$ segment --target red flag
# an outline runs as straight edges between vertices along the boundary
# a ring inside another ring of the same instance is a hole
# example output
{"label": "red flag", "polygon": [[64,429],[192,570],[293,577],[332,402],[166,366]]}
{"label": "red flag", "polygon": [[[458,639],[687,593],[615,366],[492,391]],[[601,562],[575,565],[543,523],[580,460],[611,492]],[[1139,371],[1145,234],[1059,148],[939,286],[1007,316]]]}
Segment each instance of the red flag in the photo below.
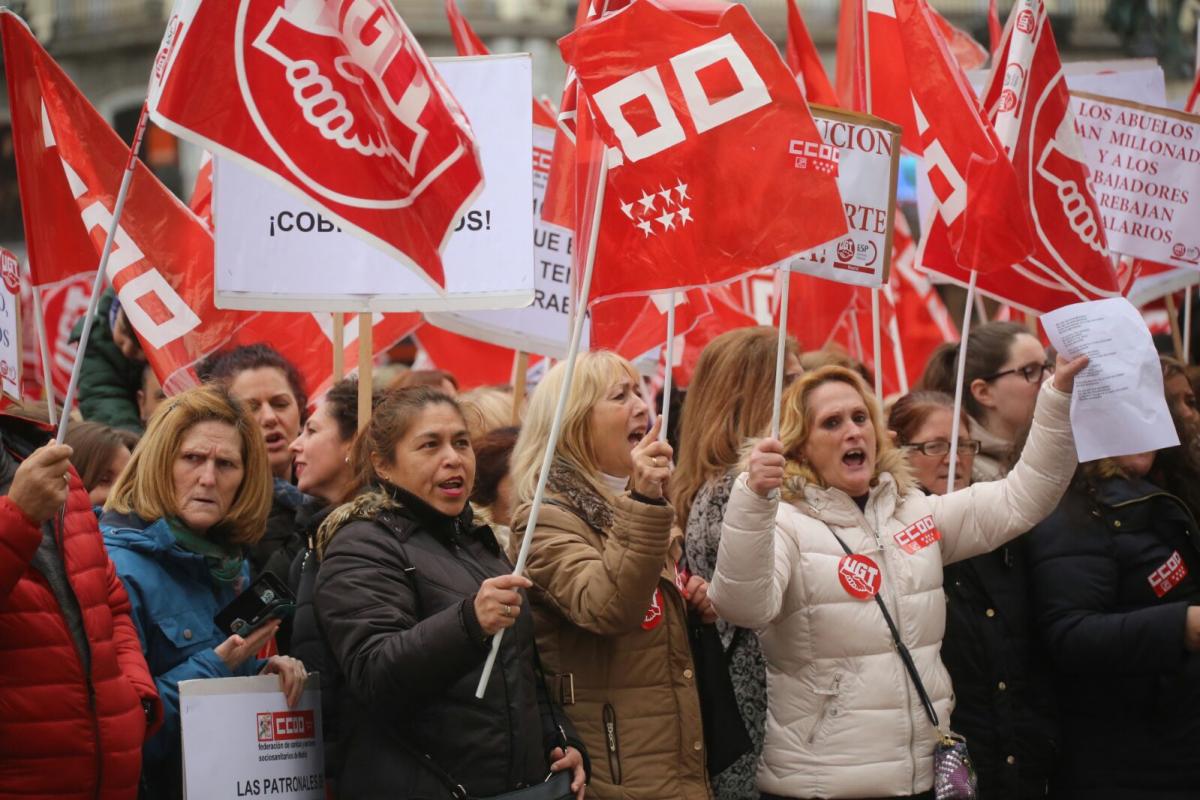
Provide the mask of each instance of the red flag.
{"label": "red flag", "polygon": [[831,85],[819,55],[801,16],[795,0],[787,0],[787,29],[786,60],[789,68],[799,81],[806,99],[810,103],[817,103],[832,106],[838,106],[838,96]]}
{"label": "red flag", "polygon": [[[1033,253],[1010,266],[979,277],[979,290],[1001,300],[1043,313],[1066,304],[1118,295],[1121,288],[1107,246],[1099,210],[1088,186],[1089,174],[1075,129],[1068,91],[1048,17],[1040,0],[1018,0],[984,100],[998,136],[1016,167],[1023,205],[1031,209],[1035,232]],[[953,266],[946,251],[937,249],[944,240],[933,230],[930,243],[924,248],[923,264],[963,283],[969,278],[967,271]]]}
{"label": "red flag", "polygon": [[[697,0],[678,12],[654,0],[641,0],[614,14],[585,26],[559,42],[566,61],[573,66],[609,163],[598,237],[591,299],[713,284],[774,263],[845,233],[846,222],[831,162],[811,158],[800,169],[796,150],[824,146],[797,84],[774,47],[743,6]],[[589,219],[589,208],[577,205],[579,219]],[[578,241],[589,240],[577,224]]]}
{"label": "red flag", "polygon": [[[989,54],[988,50],[978,43],[972,35],[951,24],[934,9],[929,7],[930,14],[938,30],[942,35],[952,56],[960,68],[965,71],[981,68],[986,64]],[[993,4],[996,0],[990,0]]]}
{"label": "red flag", "polygon": [[454,0],[445,0],[445,12],[449,22],[450,30],[457,52],[461,56],[486,55],[490,52],[476,34]]}
{"label": "red flag", "polygon": [[[451,332],[429,324],[423,324],[414,336],[434,366],[455,376],[460,392],[483,386],[507,385],[511,382],[513,366],[516,354],[514,350]],[[530,355],[530,365],[536,363],[541,357]]]}
{"label": "red flag", "polygon": [[[864,52],[862,14],[862,0],[841,0],[838,25],[837,48],[835,70],[836,92],[840,100],[840,106],[847,109],[862,111],[866,110],[866,70],[863,60]],[[903,62],[897,62],[897,66],[901,66]]]}
{"label": "red flag", "polygon": [[728,331],[756,325],[755,318],[746,312],[740,299],[728,285],[705,290],[711,311],[698,320],[694,328],[684,335],[682,353],[673,372],[673,383],[681,389],[686,389],[692,378],[701,353],[714,338]]}
{"label": "red flag", "polygon": [[[329,315],[231,312],[213,307],[213,242],[209,230],[139,162],[135,162],[135,171],[108,265],[108,278],[117,291],[122,307],[136,330],[147,358],[169,393],[185,388],[194,382],[193,364],[212,352],[232,345],[269,341],[302,370],[311,397],[329,380],[332,362]],[[34,142],[24,149],[38,157],[33,163],[21,165],[42,190],[22,199],[25,217],[56,233],[38,253],[52,264],[68,255],[80,239],[90,250],[88,270],[42,294],[56,372],[69,373],[73,353],[65,340],[86,304],[92,278],[130,151],[14,14],[0,11],[0,28],[13,108],[38,109],[39,126],[19,133]],[[378,353],[417,325],[419,314],[380,315],[374,330]],[[351,325],[347,337],[347,368],[356,364],[355,327]]]}
{"label": "red flag", "polygon": [[1200,72],[1197,72],[1196,80],[1190,92],[1186,103],[1184,109],[1188,114],[1196,114],[1200,109],[1200,81]]}
{"label": "red flag", "polygon": [[225,0],[180,1],[169,23],[155,66],[151,89],[151,109],[155,122],[168,131],[264,172],[314,203],[344,227],[387,252],[439,287],[445,285],[440,253],[456,221],[481,188],[483,177],[476,144],[464,114],[391,4],[361,0],[338,3],[298,3],[287,0],[246,0],[233,9]]}
{"label": "red flag", "polygon": [[205,151],[198,170],[192,194],[188,204],[190,209],[203,221],[210,230],[213,228],[212,205],[213,185],[213,160],[211,154]]}
{"label": "red flag", "polygon": [[997,4],[997,0],[988,0],[988,20],[989,42],[989,49],[992,54],[997,54],[1001,46],[1002,36],[1002,28],[999,18]]}
{"label": "red flag", "polygon": [[[649,351],[665,344],[666,340],[670,295],[644,295],[609,299],[595,304],[591,307],[591,349],[611,349],[631,361]],[[677,338],[686,335],[694,329],[698,322],[713,311],[705,291],[700,288],[677,293],[675,332]]]}

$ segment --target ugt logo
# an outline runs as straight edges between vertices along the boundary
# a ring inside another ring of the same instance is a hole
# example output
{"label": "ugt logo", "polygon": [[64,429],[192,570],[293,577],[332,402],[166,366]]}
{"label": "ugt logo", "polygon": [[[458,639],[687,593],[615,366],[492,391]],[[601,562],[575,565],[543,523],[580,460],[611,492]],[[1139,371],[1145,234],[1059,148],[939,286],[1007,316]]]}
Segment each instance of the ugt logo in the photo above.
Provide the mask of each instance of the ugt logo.
{"label": "ugt logo", "polygon": [[0,276],[6,289],[13,294],[17,294],[20,288],[19,279],[18,259],[10,252],[6,250],[0,249]]}
{"label": "ugt logo", "polygon": [[[442,172],[466,152],[448,115],[433,113],[441,99],[431,81],[433,71],[407,28],[388,0],[241,0],[237,14],[235,57],[239,87],[251,116],[271,150],[311,189],[332,201],[363,208],[394,208],[406,206]],[[404,187],[383,187],[356,183],[360,170],[345,170],[348,161],[365,157],[397,163],[410,179]]]}

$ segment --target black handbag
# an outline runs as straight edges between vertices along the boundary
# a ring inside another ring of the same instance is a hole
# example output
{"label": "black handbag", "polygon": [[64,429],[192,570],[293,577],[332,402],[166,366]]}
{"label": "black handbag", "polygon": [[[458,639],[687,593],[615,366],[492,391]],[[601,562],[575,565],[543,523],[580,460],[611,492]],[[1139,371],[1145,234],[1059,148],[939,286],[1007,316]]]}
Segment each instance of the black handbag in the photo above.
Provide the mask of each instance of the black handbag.
{"label": "black handbag", "polygon": [[[724,771],[746,753],[751,751],[753,744],[747,732],[734,691],[729,669],[729,660],[715,625],[702,623],[694,614],[689,614],[689,634],[701,710],[708,775],[712,778]],[[734,640],[745,632],[738,628]]]}
{"label": "black handbag", "polygon": [[[876,591],[873,596],[890,631],[895,647],[917,692],[927,717],[934,728],[939,730],[940,736],[935,746],[934,759],[934,794],[937,800],[978,800],[977,776],[963,737],[953,733],[941,732],[938,715],[920,677],[910,652],[904,643],[880,593]],[[853,552],[831,527],[826,526],[847,555],[852,556]]]}

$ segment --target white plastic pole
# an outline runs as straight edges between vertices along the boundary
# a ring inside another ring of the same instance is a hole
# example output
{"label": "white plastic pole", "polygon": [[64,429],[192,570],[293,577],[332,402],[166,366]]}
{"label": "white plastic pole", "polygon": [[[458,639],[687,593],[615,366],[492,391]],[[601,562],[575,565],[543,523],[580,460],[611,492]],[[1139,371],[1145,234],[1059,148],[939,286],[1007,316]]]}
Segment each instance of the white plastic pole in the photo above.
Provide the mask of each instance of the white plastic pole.
{"label": "white plastic pole", "polygon": [[[543,501],[545,489],[556,451],[567,401],[573,381],[573,374],[582,336],[583,322],[587,315],[580,310],[574,317],[566,361],[564,377],[557,400],[549,436],[523,539],[514,568],[513,574],[519,575],[523,573]],[[601,214],[604,198],[608,171],[607,154],[601,155],[597,190],[594,211],[588,238],[584,270],[576,303],[584,304],[590,292]],[[495,664],[504,630],[502,629],[495,634],[476,692],[476,697],[482,699]]]}
{"label": "white plastic pole", "polygon": [[77,352],[64,401],[62,417],[59,424],[56,440],[57,445],[63,443],[70,416],[70,410],[76,395],[82,364],[101,293],[105,282],[107,265],[115,239],[115,235],[123,210],[137,161],[137,156],[148,119],[148,101],[143,104],[133,138],[128,159],[112,212],[112,218],[101,253],[100,259],[80,337]]}
{"label": "white plastic pole", "polygon": [[883,373],[882,342],[881,328],[882,326],[880,306],[880,288],[871,288],[872,317],[872,342],[873,350],[875,393],[881,407],[884,394]]}
{"label": "white plastic pole", "polygon": [[45,328],[43,305],[40,287],[31,285],[35,328],[38,338],[39,351],[42,369],[44,391],[47,402],[48,420],[51,427],[58,427],[57,412],[52,379],[52,370],[51,366],[47,332]]}
{"label": "white plastic pole", "polygon": [[960,436],[962,400],[964,387],[965,357],[967,351],[977,276],[977,271],[971,270],[964,310],[962,332],[958,353],[954,403],[950,447],[950,455],[947,493],[954,491],[957,460],[957,448]]}
{"label": "white plastic pole", "polygon": [[787,316],[789,304],[790,278],[791,271],[785,265],[782,275],[779,308],[778,337],[771,431],[772,438],[778,439],[780,434],[781,402],[783,386],[786,349],[787,325]]}
{"label": "white plastic pole", "polygon": [[669,307],[667,317],[667,322],[663,392],[663,401],[661,414],[662,422],[659,433],[659,441],[663,442],[667,441],[667,433],[670,417],[671,394],[673,382],[673,370],[676,322],[676,304],[677,298],[676,291],[671,291],[669,298]]}

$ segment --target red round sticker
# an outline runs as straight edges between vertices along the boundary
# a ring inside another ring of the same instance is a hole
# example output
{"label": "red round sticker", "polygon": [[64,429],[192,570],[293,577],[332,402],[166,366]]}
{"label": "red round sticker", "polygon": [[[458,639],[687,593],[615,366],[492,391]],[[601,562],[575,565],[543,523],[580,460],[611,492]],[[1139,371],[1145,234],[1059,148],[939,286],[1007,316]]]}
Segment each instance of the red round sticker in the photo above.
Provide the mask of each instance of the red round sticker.
{"label": "red round sticker", "polygon": [[664,609],[664,598],[661,589],[656,588],[655,592],[651,599],[651,603],[644,617],[642,624],[642,628],[647,631],[652,630],[657,627],[662,622]]}
{"label": "red round sticker", "polygon": [[872,598],[879,592],[881,585],[881,573],[877,564],[871,559],[863,555],[854,554],[844,556],[838,563],[838,577],[845,591],[853,597],[860,600],[867,600]]}

